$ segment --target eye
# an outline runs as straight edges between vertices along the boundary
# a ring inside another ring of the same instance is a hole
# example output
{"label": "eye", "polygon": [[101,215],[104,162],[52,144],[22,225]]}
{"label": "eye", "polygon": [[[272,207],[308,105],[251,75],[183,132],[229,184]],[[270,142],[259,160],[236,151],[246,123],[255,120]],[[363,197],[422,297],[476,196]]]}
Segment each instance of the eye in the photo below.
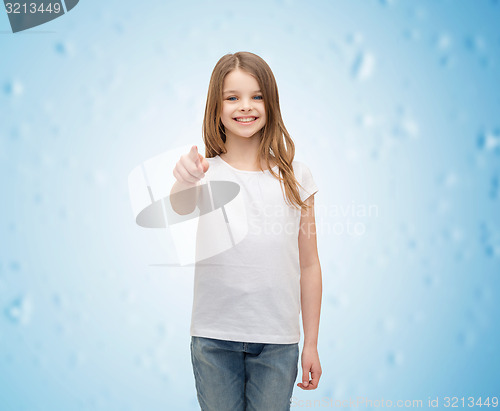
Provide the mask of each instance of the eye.
{"label": "eye", "polygon": [[263,96],[261,95],[257,95],[259,96],[255,96],[256,98],[262,100],[263,98]]}
{"label": "eye", "polygon": [[234,98],[235,99],[237,98],[233,96],[232,97],[228,97],[227,100],[231,101],[235,101],[234,100],[230,100]]}

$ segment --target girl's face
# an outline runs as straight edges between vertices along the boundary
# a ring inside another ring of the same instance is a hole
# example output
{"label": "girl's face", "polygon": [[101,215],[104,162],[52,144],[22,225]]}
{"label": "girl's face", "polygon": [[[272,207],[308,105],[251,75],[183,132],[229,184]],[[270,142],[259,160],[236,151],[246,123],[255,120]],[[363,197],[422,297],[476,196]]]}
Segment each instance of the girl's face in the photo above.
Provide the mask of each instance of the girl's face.
{"label": "girl's face", "polygon": [[266,119],[265,108],[262,94],[257,80],[251,75],[237,68],[226,75],[223,86],[223,102],[222,107],[221,120],[225,128],[227,138],[234,136],[242,138],[249,138],[259,133],[266,123]]}

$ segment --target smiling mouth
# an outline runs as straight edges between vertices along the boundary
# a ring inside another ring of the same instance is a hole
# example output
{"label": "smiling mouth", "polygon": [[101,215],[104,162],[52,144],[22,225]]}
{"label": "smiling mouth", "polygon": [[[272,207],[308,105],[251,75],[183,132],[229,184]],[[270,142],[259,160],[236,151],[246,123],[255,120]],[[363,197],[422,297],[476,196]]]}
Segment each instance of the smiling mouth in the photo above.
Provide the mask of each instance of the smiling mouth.
{"label": "smiling mouth", "polygon": [[232,119],[240,123],[253,123],[259,117],[237,117]]}

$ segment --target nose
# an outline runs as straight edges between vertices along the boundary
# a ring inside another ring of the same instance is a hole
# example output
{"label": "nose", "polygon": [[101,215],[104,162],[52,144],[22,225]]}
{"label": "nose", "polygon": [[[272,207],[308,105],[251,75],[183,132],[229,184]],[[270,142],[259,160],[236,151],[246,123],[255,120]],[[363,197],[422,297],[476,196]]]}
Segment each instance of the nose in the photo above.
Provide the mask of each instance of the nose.
{"label": "nose", "polygon": [[252,109],[252,103],[251,99],[246,98],[242,98],[241,101],[240,109],[243,111],[248,111]]}

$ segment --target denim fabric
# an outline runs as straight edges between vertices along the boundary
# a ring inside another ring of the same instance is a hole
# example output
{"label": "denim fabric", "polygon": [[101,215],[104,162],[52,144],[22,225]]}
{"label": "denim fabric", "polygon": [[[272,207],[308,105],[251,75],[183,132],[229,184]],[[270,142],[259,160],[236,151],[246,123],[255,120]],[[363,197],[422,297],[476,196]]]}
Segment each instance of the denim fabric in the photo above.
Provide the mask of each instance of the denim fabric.
{"label": "denim fabric", "polygon": [[290,344],[270,344],[229,341],[195,336],[191,336],[191,356],[198,400],[202,411],[281,411],[290,410],[291,397],[298,372],[298,364],[299,350],[298,343]]}

